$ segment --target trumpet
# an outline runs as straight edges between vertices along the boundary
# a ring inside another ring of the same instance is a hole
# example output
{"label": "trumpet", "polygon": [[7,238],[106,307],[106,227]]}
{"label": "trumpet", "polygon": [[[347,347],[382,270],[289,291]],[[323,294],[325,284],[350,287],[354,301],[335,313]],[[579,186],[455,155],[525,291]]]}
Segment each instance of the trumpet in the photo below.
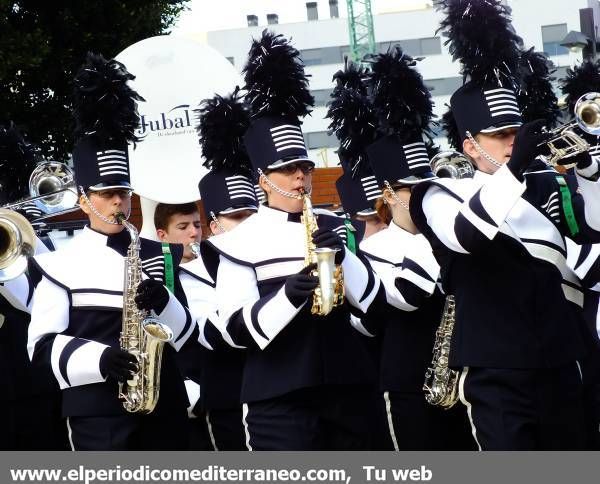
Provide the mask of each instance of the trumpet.
{"label": "trumpet", "polygon": [[457,151],[453,151],[442,151],[433,157],[430,162],[432,172],[437,176],[441,178],[451,178],[455,179],[470,178],[474,177],[474,168],[472,164],[465,155]]}
{"label": "trumpet", "polygon": [[[546,162],[555,167],[561,159],[572,157],[578,154],[589,150],[590,146],[586,140],[576,133],[575,129],[578,128],[584,132],[593,135],[600,136],[600,93],[594,92],[589,92],[580,97],[577,101],[574,108],[574,114],[575,120],[571,122],[558,127],[548,132],[551,138],[539,146],[547,146],[550,150],[550,155]],[[560,164],[566,168],[572,167],[575,163],[567,164]]]}
{"label": "trumpet", "polygon": [[35,220],[39,220],[60,214],[68,213],[77,209],[76,203],[78,198],[76,185],[73,171],[66,164],[54,161],[48,161],[39,164],[30,175],[29,184],[30,197],[1,207],[1,208],[13,210],[18,209],[27,204],[34,203],[43,212],[42,216]]}
{"label": "trumpet", "polygon": [[4,282],[16,278],[24,272],[27,266],[27,259],[34,254],[36,238],[34,229],[25,217],[14,211],[2,208],[0,211],[0,282]]}

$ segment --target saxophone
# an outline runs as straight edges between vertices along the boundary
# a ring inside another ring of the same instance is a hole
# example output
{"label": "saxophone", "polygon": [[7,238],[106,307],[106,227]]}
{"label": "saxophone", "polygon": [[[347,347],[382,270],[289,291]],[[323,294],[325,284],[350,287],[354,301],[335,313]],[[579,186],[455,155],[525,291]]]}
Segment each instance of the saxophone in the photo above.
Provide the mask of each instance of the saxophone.
{"label": "saxophone", "polygon": [[459,372],[455,370],[450,369],[448,365],[449,361],[450,346],[452,334],[455,322],[455,301],[454,296],[450,295],[446,297],[442,318],[439,326],[436,332],[436,336],[433,351],[433,358],[431,366],[426,370],[424,387],[425,397],[428,403],[448,409],[452,407],[458,400],[458,388]]}
{"label": "saxophone", "polygon": [[305,266],[316,263],[318,267],[311,273],[319,278],[319,284],[314,292],[312,302],[311,313],[323,316],[329,314],[333,308],[342,304],[344,299],[344,290],[343,271],[341,265],[336,266],[335,261],[336,249],[326,248],[316,248],[311,236],[318,228],[309,195],[302,191],[303,209],[301,221],[305,229],[306,247]]}
{"label": "saxophone", "polygon": [[142,267],[139,254],[140,250],[140,241],[136,228],[126,220],[124,214],[118,212],[115,217],[129,232],[131,240],[125,261],[123,298],[122,328],[120,339],[120,348],[137,357],[138,371],[125,383],[119,383],[119,399],[122,399],[125,410],[129,412],[147,414],[153,411],[158,400],[160,384],[160,375],[163,345],[174,337],[171,329],[156,318],[150,316],[148,311],[138,309],[134,300],[138,286],[142,279]]}

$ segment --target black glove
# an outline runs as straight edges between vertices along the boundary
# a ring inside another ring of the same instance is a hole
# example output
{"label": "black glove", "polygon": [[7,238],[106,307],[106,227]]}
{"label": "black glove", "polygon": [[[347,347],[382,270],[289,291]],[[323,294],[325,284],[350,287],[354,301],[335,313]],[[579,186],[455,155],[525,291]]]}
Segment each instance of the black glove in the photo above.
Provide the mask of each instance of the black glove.
{"label": "black glove", "polygon": [[132,372],[136,372],[138,367],[136,357],[130,353],[118,348],[109,347],[105,349],[100,358],[99,367],[102,376],[114,379],[120,382],[124,382],[131,378]]}
{"label": "black glove", "polygon": [[324,228],[320,228],[312,234],[313,242],[317,248],[325,248],[338,249],[335,258],[335,263],[339,265],[343,260],[345,255],[343,239],[333,230]]}
{"label": "black glove", "polygon": [[285,283],[284,288],[285,294],[289,301],[297,308],[305,302],[312,294],[318,283],[318,277],[310,275],[310,272],[316,268],[316,264],[310,264],[301,270],[299,273],[289,276]]}
{"label": "black glove", "polygon": [[591,165],[593,161],[589,151],[585,151],[573,156],[561,159],[558,161],[558,165],[576,163],[576,168],[581,170],[587,168]]}
{"label": "black glove", "polygon": [[523,124],[517,133],[515,138],[511,157],[507,164],[507,166],[515,177],[521,181],[524,179],[523,174],[536,157],[548,150],[545,146],[539,146],[549,137],[548,133],[541,131],[546,121],[539,119],[529,123]]}
{"label": "black glove", "polygon": [[166,306],[169,300],[169,293],[166,287],[161,283],[152,279],[146,279],[139,284],[135,298],[135,302],[138,308],[147,311],[154,310],[158,315],[162,312]]}

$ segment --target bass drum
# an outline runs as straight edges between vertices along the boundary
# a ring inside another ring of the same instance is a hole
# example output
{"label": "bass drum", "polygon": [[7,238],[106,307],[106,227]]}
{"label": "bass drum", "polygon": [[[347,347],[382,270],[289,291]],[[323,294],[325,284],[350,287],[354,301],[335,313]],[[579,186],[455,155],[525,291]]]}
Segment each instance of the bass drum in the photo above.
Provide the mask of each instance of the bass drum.
{"label": "bass drum", "polygon": [[131,183],[142,202],[143,225],[139,235],[156,240],[153,219],[156,202],[176,204],[199,200],[198,184],[207,170],[202,166],[203,160],[196,130],[197,117],[194,112],[200,102],[217,94],[226,95],[243,83],[240,74],[228,60],[214,49],[198,41],[169,35],[148,38],[129,46],[116,57],[137,78],[130,84],[147,102],[139,102],[140,125],[137,134],[143,141],[129,148]]}

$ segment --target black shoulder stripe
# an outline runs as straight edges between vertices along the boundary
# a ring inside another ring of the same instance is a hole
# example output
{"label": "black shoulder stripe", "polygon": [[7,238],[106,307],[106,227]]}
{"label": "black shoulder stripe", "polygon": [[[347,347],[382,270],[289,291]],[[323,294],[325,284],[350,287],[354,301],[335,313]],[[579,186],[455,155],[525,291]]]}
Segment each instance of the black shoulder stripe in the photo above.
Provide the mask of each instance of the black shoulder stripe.
{"label": "black shoulder stripe", "polygon": [[480,199],[481,189],[479,189],[475,195],[471,198],[469,202],[469,206],[474,213],[481,219],[485,222],[492,226],[497,227],[497,225],[492,219],[484,207]]}
{"label": "black shoulder stripe", "polygon": [[407,269],[424,278],[425,279],[435,283],[435,280],[416,262],[408,258],[404,258],[403,263],[403,269]]}
{"label": "black shoulder stripe", "polygon": [[580,250],[579,255],[577,261],[575,265],[575,270],[579,268],[579,267],[587,258],[591,251],[591,245],[589,244],[582,244],[584,245],[580,245]]}
{"label": "black shoulder stripe", "polygon": [[253,327],[259,335],[268,340],[270,339],[266,335],[262,329],[259,324],[258,318],[258,314],[265,304],[273,298],[277,293],[277,291],[273,291],[271,294],[261,299],[254,304],[250,311],[251,315],[251,320]]}
{"label": "black shoulder stripe", "polygon": [[216,288],[216,284],[213,282],[199,276],[185,268],[180,266],[180,271],[190,276],[199,281],[212,288]]}
{"label": "black shoulder stripe", "polygon": [[78,338],[74,338],[67,343],[61,352],[58,364],[60,373],[63,378],[67,383],[70,387],[70,381],[68,377],[67,370],[67,365],[70,358],[73,353],[79,348],[89,342]]}

